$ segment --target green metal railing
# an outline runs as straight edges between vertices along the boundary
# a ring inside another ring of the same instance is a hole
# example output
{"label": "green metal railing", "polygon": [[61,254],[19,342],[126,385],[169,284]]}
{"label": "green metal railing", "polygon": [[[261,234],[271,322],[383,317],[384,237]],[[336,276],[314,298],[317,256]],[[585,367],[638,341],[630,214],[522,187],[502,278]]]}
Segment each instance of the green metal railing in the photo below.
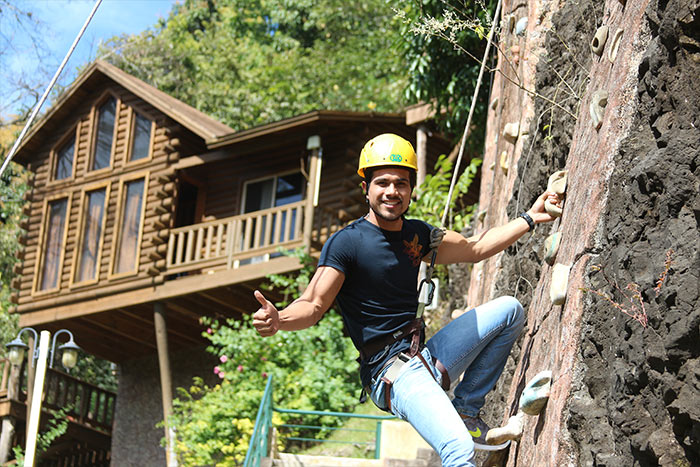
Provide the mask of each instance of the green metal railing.
{"label": "green metal railing", "polygon": [[374,430],[356,429],[351,429],[340,427],[331,427],[315,425],[291,424],[283,424],[278,426],[286,428],[299,428],[323,431],[375,432],[375,443],[369,442],[327,440],[292,436],[285,438],[289,440],[312,442],[374,445],[375,459],[379,458],[381,442],[381,420],[396,419],[394,415],[374,415],[324,411],[311,411],[273,407],[272,402],[273,384],[270,376],[263,395],[256,419],[254,430],[250,442],[248,451],[244,463],[244,467],[258,467],[263,457],[269,456],[269,439],[272,426],[272,412],[302,415],[327,416],[343,418],[354,418],[376,420],[376,426]]}

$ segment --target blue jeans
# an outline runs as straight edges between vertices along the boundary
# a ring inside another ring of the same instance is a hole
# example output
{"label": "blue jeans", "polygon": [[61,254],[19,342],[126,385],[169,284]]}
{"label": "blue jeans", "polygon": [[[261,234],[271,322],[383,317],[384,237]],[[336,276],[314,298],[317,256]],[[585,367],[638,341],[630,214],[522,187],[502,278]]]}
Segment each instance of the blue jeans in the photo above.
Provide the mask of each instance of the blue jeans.
{"label": "blue jeans", "polygon": [[[524,314],[522,306],[515,298],[504,296],[470,310],[444,327],[428,341],[422,353],[430,368],[431,375],[416,356],[404,365],[391,387],[391,409],[396,416],[409,422],[416,430],[440,455],[443,467],[454,466],[473,466],[474,443],[458,413],[477,417],[485,401],[485,396],[495,385],[502,371],[513,344],[523,328]],[[441,388],[441,375],[433,364],[432,357],[437,358],[446,368],[451,381],[457,381],[464,374],[462,381],[455,388],[452,402]],[[385,383],[381,381],[382,372],[371,387],[371,398],[378,407],[386,410],[385,397]]]}

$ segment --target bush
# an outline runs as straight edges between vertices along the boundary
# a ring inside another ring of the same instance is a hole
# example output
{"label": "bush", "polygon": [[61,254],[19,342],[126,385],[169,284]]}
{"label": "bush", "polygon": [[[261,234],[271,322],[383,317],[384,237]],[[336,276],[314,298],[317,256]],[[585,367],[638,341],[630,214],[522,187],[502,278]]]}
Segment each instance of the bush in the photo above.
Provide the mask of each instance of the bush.
{"label": "bush", "polygon": [[[203,319],[203,323],[209,327],[204,334],[212,343],[206,350],[219,357],[219,364],[212,369],[222,381],[210,388],[198,377],[189,389],[179,389],[171,422],[177,436],[175,449],[183,465],[239,465],[245,457],[258,408],[268,376],[274,378],[274,404],[281,407],[305,410],[319,410],[342,411],[351,409],[359,398],[358,366],[355,361],[356,352],[350,340],[343,336],[343,322],[335,310],[330,310],[318,324],[306,330],[293,332],[280,332],[269,338],[261,338],[252,326],[249,316],[240,321],[230,320],[224,323]],[[302,258],[305,270],[294,279],[275,277],[270,280],[288,290],[292,299],[299,295],[299,281],[306,281],[313,267],[308,257]],[[304,424],[333,426],[339,422],[336,418],[306,416]],[[296,423],[295,415],[274,413],[273,421],[276,425],[287,422]],[[301,432],[304,437],[320,436],[319,431]]]}

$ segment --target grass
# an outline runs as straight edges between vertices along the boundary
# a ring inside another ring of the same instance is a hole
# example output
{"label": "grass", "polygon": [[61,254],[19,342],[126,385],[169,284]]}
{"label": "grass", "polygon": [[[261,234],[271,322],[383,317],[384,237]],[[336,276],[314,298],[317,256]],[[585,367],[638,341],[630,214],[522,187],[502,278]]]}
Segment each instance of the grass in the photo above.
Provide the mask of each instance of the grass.
{"label": "grass", "polygon": [[[321,456],[365,458],[371,459],[375,457],[375,439],[378,420],[350,418],[338,430],[334,430],[325,442],[319,442],[312,446],[295,453],[299,454]],[[369,401],[364,404],[358,404],[353,413],[367,415],[388,415],[377,408]],[[284,437],[284,433],[280,433],[280,437]]]}

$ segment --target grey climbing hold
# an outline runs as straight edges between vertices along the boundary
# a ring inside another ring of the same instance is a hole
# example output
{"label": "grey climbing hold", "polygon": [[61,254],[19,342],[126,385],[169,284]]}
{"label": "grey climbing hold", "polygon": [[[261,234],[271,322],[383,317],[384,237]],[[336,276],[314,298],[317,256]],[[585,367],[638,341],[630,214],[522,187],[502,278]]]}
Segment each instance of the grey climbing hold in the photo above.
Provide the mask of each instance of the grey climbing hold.
{"label": "grey climbing hold", "polygon": [[[564,170],[560,170],[549,176],[547,190],[556,193],[561,199],[566,191],[567,175],[568,171]],[[554,217],[560,217],[563,211],[562,208],[545,200],[544,206],[547,213]]]}
{"label": "grey climbing hold", "polygon": [[550,394],[552,375],[551,371],[547,370],[539,373],[529,381],[521,395],[519,403],[519,408],[525,413],[529,415],[538,415],[548,400]]}
{"label": "grey climbing hold", "polygon": [[557,232],[547,237],[544,243],[544,259],[547,264],[553,265],[558,251],[561,239],[561,232]]}
{"label": "grey climbing hold", "polygon": [[568,286],[568,281],[571,265],[555,264],[553,268],[550,289],[550,300],[555,305],[561,305],[565,303]]}
{"label": "grey climbing hold", "polygon": [[590,113],[593,125],[596,130],[601,129],[604,112],[604,108],[607,106],[608,95],[607,91],[603,90],[599,90],[594,92],[591,99],[590,108]]}
{"label": "grey climbing hold", "polygon": [[617,29],[612,38],[610,46],[608,53],[608,57],[610,62],[614,62],[618,51],[623,34],[625,30],[621,29]]}
{"label": "grey climbing hold", "polygon": [[604,47],[607,40],[609,30],[608,26],[605,25],[598,28],[593,39],[591,43],[591,50],[600,57],[603,53]]}
{"label": "grey climbing hold", "polygon": [[524,35],[528,25],[528,18],[526,17],[521,17],[517,22],[515,26],[515,31],[516,35]]}
{"label": "grey climbing hold", "polygon": [[503,133],[503,137],[508,141],[514,144],[517,140],[519,133],[519,122],[510,122],[512,123],[507,123],[504,127]]}

